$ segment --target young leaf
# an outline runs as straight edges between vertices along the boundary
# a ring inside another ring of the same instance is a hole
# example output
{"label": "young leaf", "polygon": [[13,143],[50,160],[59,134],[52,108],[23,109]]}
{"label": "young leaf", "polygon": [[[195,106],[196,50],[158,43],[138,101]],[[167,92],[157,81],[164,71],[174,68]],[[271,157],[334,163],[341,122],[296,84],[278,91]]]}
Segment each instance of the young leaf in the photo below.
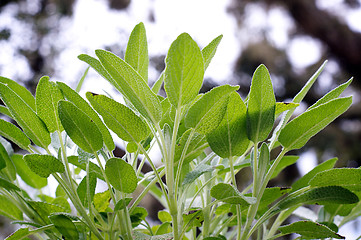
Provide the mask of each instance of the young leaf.
{"label": "young leaf", "polygon": [[8,108],[11,113],[13,117],[23,130],[28,137],[37,145],[43,148],[47,148],[51,141],[49,133],[44,123],[36,114],[33,109],[18,96],[14,91],[4,84],[0,83],[0,96],[3,101]]}
{"label": "young leaf", "polygon": [[261,176],[265,176],[270,165],[270,151],[266,143],[265,142],[261,144],[258,160],[258,168],[257,170],[259,175]]}
{"label": "young leaf", "polygon": [[116,82],[116,88],[122,93],[125,98],[129,100],[134,107],[146,118],[150,120],[155,123],[160,121],[162,113],[159,99],[153,91],[149,87],[140,75],[128,64],[123,60],[118,57],[112,53],[102,50],[96,50],[96,54],[100,60],[103,66]]}
{"label": "young leaf", "polygon": [[360,191],[361,189],[361,169],[359,168],[335,168],[337,169],[333,169],[322,171],[317,174],[311,179],[309,183],[311,187],[332,186],[341,186],[348,189],[352,191]]}
{"label": "young leaf", "polygon": [[164,85],[167,95],[172,105],[176,108],[178,108],[192,101],[198,94],[203,82],[204,70],[204,65],[201,51],[196,43],[187,33],[183,33],[173,42],[167,54]]}
{"label": "young leaf", "polygon": [[308,186],[309,181],[318,173],[323,171],[326,170],[333,168],[335,164],[338,159],[336,158],[332,158],[320,164],[314,168],[309,172],[292,184],[292,191],[295,191],[304,187]]}
{"label": "young leaf", "polygon": [[353,79],[352,77],[350,80],[349,80],[345,83],[340,85],[334,89],[329,92],[320,99],[314,104],[307,109],[308,110],[310,110],[320,105],[328,102],[331,100],[336,98],[340,96],[343,91],[350,85]]}
{"label": "young leaf", "polygon": [[134,192],[137,186],[137,179],[136,174],[132,166],[126,162],[122,159],[118,158],[111,158],[106,162],[105,171],[107,177],[111,185],[116,189],[122,192],[126,193],[130,193]]}
{"label": "young leaf", "polygon": [[61,100],[58,105],[59,117],[64,128],[67,133],[72,140],[81,148],[85,151],[90,153],[94,153],[103,147],[103,143],[102,135],[96,125],[91,118],[90,118],[82,111],[78,108],[72,103],[67,101]]}
{"label": "young leaf", "polygon": [[234,186],[228,184],[222,183],[216,184],[218,185],[213,186],[210,192],[211,196],[218,200],[226,203],[235,204],[239,204],[242,206],[247,206],[250,204],[254,204],[256,200],[255,198],[250,197],[246,197],[242,195],[241,194]]}
{"label": "young leaf", "polygon": [[7,86],[13,91],[26,103],[27,103],[30,108],[34,111],[36,110],[35,101],[34,97],[33,96],[25,87],[10,79],[3,77],[0,76],[0,83],[2,83]]}
{"label": "young leaf", "polygon": [[54,224],[55,228],[62,234],[62,238],[65,239],[71,239],[78,240],[79,238],[78,230],[72,220],[67,216],[63,214],[53,214],[49,216],[50,221]]}
{"label": "young leaf", "polygon": [[249,141],[247,137],[246,118],[246,114],[247,110],[246,106],[237,92],[233,92],[229,95],[229,99],[227,109],[223,119],[217,128],[211,132],[207,134],[207,140],[211,148],[215,153],[223,158],[229,158],[233,156],[240,156],[245,152],[249,145]]}
{"label": "young leaf", "polygon": [[346,98],[341,98],[332,100],[328,102],[310,110],[305,112],[288,123],[281,131],[278,140],[286,149],[290,150],[294,149],[298,149],[304,146],[310,138],[316,134],[320,131],[340,115],[348,109],[352,102],[352,97],[348,97]]}
{"label": "young leaf", "polygon": [[216,87],[211,90],[198,99],[190,108],[185,118],[185,126],[188,128],[194,128],[197,132],[202,134],[206,134],[212,131],[217,128],[219,124],[222,120],[226,111],[228,103],[228,96],[233,92],[239,88],[239,86],[222,85],[222,86]]}
{"label": "young leaf", "polygon": [[3,195],[0,195],[0,215],[6,216],[7,217],[13,220],[22,220],[23,218],[23,213],[11,200],[7,198]]}
{"label": "young leaf", "polygon": [[111,209],[109,207],[110,202],[111,198],[109,190],[106,191],[98,193],[95,194],[94,197],[93,203],[95,208],[98,212],[104,212],[111,211]]}
{"label": "young leaf", "polygon": [[66,98],[71,102],[77,107],[84,112],[87,116],[91,118],[94,123],[95,123],[102,135],[103,139],[104,142],[109,151],[111,151],[115,149],[115,145],[111,135],[109,131],[102,121],[98,115],[82,97],[75,91],[65,84],[60,82],[57,82],[58,85]]}
{"label": "young leaf", "polygon": [[219,35],[219,36],[212,40],[207,46],[202,49],[202,54],[204,61],[204,69],[207,69],[210,63],[216,52],[218,46],[223,37],[223,35]]}
{"label": "young leaf", "polygon": [[344,239],[346,238],[342,236],[333,231],[329,228],[326,226],[322,224],[310,221],[300,221],[287,225],[279,227],[278,229],[281,233],[286,234],[296,233],[301,235],[303,239],[304,238],[321,239],[327,238]]}
{"label": "young leaf", "polygon": [[144,139],[148,136],[150,132],[149,128],[140,117],[139,117],[131,110],[127,107],[120,103],[103,95],[97,95],[93,93],[87,92],[86,95],[87,98],[97,112],[102,116],[104,121],[108,127],[122,139],[128,142],[139,142]]}
{"label": "young leaf", "polygon": [[144,81],[148,82],[148,66],[149,64],[148,51],[146,33],[146,31],[143,23],[138,23],[140,24],[136,25],[131,34],[128,43],[125,54],[125,61],[137,71]]}
{"label": "young leaf", "polygon": [[62,94],[56,83],[49,81],[49,77],[45,76],[39,80],[36,91],[36,110],[39,117],[43,120],[47,127],[50,132],[53,132],[57,130],[61,132],[63,129],[58,114],[58,101],[64,99]]}
{"label": "young leaf", "polygon": [[23,157],[25,162],[30,169],[35,173],[41,177],[46,178],[48,178],[50,174],[57,172],[61,173],[65,171],[65,169],[63,163],[59,160],[53,156],[49,155],[33,154],[28,154]]}
{"label": "young leaf", "polygon": [[21,148],[26,150],[31,143],[27,136],[18,128],[14,125],[2,119],[0,119],[0,135],[10,140],[16,144]]}
{"label": "young leaf", "polygon": [[256,143],[262,141],[266,139],[272,129],[274,123],[275,117],[275,110],[276,102],[270,75],[267,69],[264,65],[260,65],[256,70],[252,78],[252,82],[250,90],[248,103],[247,110],[247,121],[248,135],[249,139]]}

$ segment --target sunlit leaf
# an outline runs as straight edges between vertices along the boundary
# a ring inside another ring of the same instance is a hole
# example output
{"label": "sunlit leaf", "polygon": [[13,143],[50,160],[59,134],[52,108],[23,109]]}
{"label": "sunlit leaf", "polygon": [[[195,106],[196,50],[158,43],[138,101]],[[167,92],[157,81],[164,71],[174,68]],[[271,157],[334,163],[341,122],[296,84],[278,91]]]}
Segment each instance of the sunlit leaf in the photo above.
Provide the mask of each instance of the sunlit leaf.
{"label": "sunlit leaf", "polygon": [[53,156],[49,155],[33,154],[28,154],[23,157],[25,162],[30,169],[39,176],[45,178],[49,177],[50,174],[58,172],[61,173],[65,171],[65,169],[63,163],[58,159]]}
{"label": "sunlit leaf", "polygon": [[223,35],[220,35],[211,41],[207,46],[202,49],[202,54],[204,61],[204,68],[207,69],[210,63],[216,52],[218,46],[223,37]]}
{"label": "sunlit leaf", "polygon": [[126,193],[130,193],[134,192],[137,186],[137,178],[134,170],[133,167],[122,159],[118,158],[111,158],[106,162],[105,171],[107,177],[112,186],[116,189],[122,192]]}
{"label": "sunlit leaf", "polygon": [[344,239],[346,238],[342,236],[331,230],[331,229],[326,226],[322,224],[310,221],[300,221],[287,225],[279,227],[278,229],[281,233],[286,234],[296,233],[301,235],[304,240],[304,238],[311,239],[318,239],[331,238],[340,239]]}

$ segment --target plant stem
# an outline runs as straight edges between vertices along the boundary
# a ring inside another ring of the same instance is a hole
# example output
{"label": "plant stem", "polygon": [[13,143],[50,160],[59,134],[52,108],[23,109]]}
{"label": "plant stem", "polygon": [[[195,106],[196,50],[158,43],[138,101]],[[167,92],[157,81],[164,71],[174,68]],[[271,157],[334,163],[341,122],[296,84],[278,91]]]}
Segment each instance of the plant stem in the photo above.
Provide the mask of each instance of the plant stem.
{"label": "plant stem", "polygon": [[[239,205],[236,206],[237,222],[238,223],[237,230],[237,240],[239,240],[241,239],[242,231],[242,225],[241,210]],[[237,188],[237,184],[236,180],[234,167],[233,162],[233,157],[230,157],[229,160],[230,169],[231,177],[231,181],[232,185]]]}

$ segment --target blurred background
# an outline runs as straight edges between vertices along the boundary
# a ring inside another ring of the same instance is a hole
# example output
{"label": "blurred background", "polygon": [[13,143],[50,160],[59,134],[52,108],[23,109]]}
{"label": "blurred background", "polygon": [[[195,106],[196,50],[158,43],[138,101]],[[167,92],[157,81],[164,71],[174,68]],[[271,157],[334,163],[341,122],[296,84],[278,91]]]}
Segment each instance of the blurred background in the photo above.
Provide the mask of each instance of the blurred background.
{"label": "blurred background", "polygon": [[[361,26],[361,0],[294,0],[290,1],[274,0],[81,0],[0,0],[0,75],[14,80],[22,84],[34,93],[36,85],[41,76],[48,75],[54,81],[63,81],[74,88],[87,67],[77,56],[83,52],[94,56],[94,50],[100,48],[109,50],[122,57],[132,28],[139,22],[144,22],[147,32],[150,59],[149,84],[153,83],[164,68],[164,58],[171,43],[181,32],[188,32],[202,48],[220,34],[225,35],[206,74],[206,81],[201,91],[207,91],[214,86],[227,83],[240,85],[240,93],[244,98],[248,92],[253,72],[259,64],[264,63],[270,71],[278,101],[290,101],[314,72],[327,59],[326,68],[299,109],[304,109],[331,89],[353,77],[353,82],[345,94],[354,96],[354,102],[351,108],[327,128],[310,140],[307,145],[294,153],[302,156],[296,165],[289,166],[274,184],[286,186],[321,162],[335,156],[339,158],[338,167],[359,167],[361,163]],[[109,92],[114,91],[106,82],[90,69],[82,91]],[[348,239],[354,239],[361,234],[361,221],[355,221],[341,229],[341,235],[346,235]],[[5,219],[1,219],[0,238],[12,230]]]}

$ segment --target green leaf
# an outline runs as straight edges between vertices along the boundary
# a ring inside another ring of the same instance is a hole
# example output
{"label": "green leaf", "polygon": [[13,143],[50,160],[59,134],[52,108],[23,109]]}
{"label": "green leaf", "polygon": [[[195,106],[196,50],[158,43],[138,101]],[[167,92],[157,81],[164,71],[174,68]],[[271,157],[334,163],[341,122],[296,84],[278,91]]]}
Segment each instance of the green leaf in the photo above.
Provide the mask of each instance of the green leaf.
{"label": "green leaf", "polygon": [[63,163],[58,159],[53,156],[49,155],[33,154],[28,154],[23,157],[25,162],[30,169],[39,176],[44,178],[48,178],[50,174],[58,172],[61,173],[65,171],[65,169]]}
{"label": "green leaf", "polygon": [[53,214],[49,216],[50,221],[54,224],[55,228],[62,234],[62,238],[65,239],[79,240],[79,236],[78,231],[75,225],[69,217],[65,215],[61,214]]}
{"label": "green leaf", "polygon": [[299,103],[294,103],[276,102],[275,114],[275,118],[277,118],[277,116],[278,116],[283,112],[288,111],[288,110],[296,108],[298,105],[299,107]]}
{"label": "green leaf", "polygon": [[23,130],[28,137],[37,145],[43,148],[47,148],[51,141],[49,133],[43,121],[39,118],[31,107],[26,103],[11,89],[7,86],[0,83],[0,96],[3,101],[8,108],[10,112],[13,117]]}
{"label": "green leaf", "polygon": [[18,191],[22,190],[14,184],[5,179],[4,180],[1,176],[0,178],[0,187],[5,189],[9,191],[13,190]]}
{"label": "green leaf", "polygon": [[35,101],[34,97],[33,96],[25,87],[10,79],[3,77],[0,76],[0,83],[2,83],[7,86],[13,91],[34,111],[36,110]]}
{"label": "green leaf", "polygon": [[304,146],[310,138],[316,134],[324,128],[335,119],[349,108],[352,102],[352,97],[348,97],[346,98],[341,98],[332,100],[328,102],[310,110],[305,112],[288,123],[281,131],[278,140],[287,150],[298,149]]}
{"label": "green leaf", "polygon": [[12,116],[10,112],[6,106],[0,105],[0,113],[9,117],[12,118]]}
{"label": "green leaf", "polygon": [[188,231],[194,227],[202,227],[202,222],[203,224],[204,218],[203,211],[199,209],[192,209],[192,210],[185,214],[183,214],[183,221],[185,226],[187,226],[187,229]]}
{"label": "green leaf", "polygon": [[65,130],[69,136],[73,141],[76,144],[85,151],[90,153],[94,153],[103,147],[103,142],[102,135],[101,133],[92,119],[88,117],[85,113],[75,106],[73,103],[62,100],[58,103],[59,116],[62,124]]}
{"label": "green leaf", "polygon": [[137,231],[133,231],[132,236],[134,240],[169,240],[173,239],[173,234],[171,233],[164,234],[160,235],[150,236],[143,233]]}
{"label": "green leaf", "polygon": [[102,50],[96,50],[96,54],[100,60],[102,64],[107,71],[112,77],[115,81],[115,87],[122,93],[125,98],[129,100],[134,107],[146,118],[150,120],[154,123],[159,122],[162,114],[161,109],[160,102],[158,98],[155,93],[151,90],[147,84],[139,74],[128,64],[123,60],[118,57],[112,53]]}
{"label": "green leaf", "polygon": [[301,235],[304,240],[304,238],[311,239],[318,239],[331,238],[340,239],[344,239],[346,238],[342,236],[333,231],[329,228],[326,226],[322,224],[310,221],[299,221],[288,225],[282,226],[278,228],[279,231],[284,234],[289,234],[296,233]]}
{"label": "green leaf", "polygon": [[270,151],[267,144],[264,142],[263,142],[260,148],[260,150],[258,160],[258,169],[257,169],[259,176],[265,176],[270,165]]}
{"label": "green leaf", "polygon": [[31,143],[27,136],[18,128],[14,125],[2,119],[0,119],[0,135],[5,137],[13,142],[21,148],[26,150]]}
{"label": "green leaf", "polygon": [[65,210],[65,209],[57,205],[51,204],[45,202],[35,201],[28,201],[28,203],[37,213],[42,219],[42,220],[48,224],[50,224],[51,223],[48,217],[53,213],[60,212],[64,212]]}
{"label": "green leaf", "polygon": [[132,198],[127,198],[123,199],[120,199],[116,204],[114,207],[114,211],[117,211],[125,209],[127,205],[131,202]]}
{"label": "green leaf", "polygon": [[165,77],[164,71],[163,71],[156,82],[153,84],[152,88],[151,88],[154,93],[157,94],[159,93],[157,92],[159,92],[164,81]]}
{"label": "green leaf", "polygon": [[[209,146],[208,145],[205,139],[205,136],[197,133],[194,133],[192,136],[183,160],[183,165],[187,164],[194,159],[200,155],[203,151],[205,149]],[[184,150],[187,140],[189,139],[193,129],[190,129],[185,132],[184,132],[182,136],[177,143],[175,147],[174,162],[175,163],[179,162],[180,159]]]}
{"label": "green leaf", "polygon": [[239,156],[243,154],[246,150],[250,142],[247,137],[246,118],[246,114],[247,110],[246,106],[237,92],[233,92],[229,95],[229,99],[227,109],[223,119],[217,128],[211,132],[207,134],[207,140],[211,148],[215,153],[223,158],[229,158],[233,156]]}
{"label": "green leaf", "polygon": [[145,208],[141,207],[137,207],[131,212],[130,217],[132,223],[132,227],[134,228],[138,226],[148,215],[147,210]]}
{"label": "green leaf", "polygon": [[9,199],[2,195],[0,195],[0,215],[6,216],[7,217],[13,220],[22,220],[23,218],[23,212]]}
{"label": "green leaf", "polygon": [[361,191],[361,169],[359,168],[335,168],[337,169],[333,169],[322,171],[317,174],[311,179],[309,183],[311,187],[334,186],[340,186],[348,189],[352,191]]}
{"label": "green leaf", "polygon": [[148,82],[148,67],[149,63],[146,31],[143,23],[138,23],[133,30],[130,36],[125,54],[125,61],[137,71],[144,81]]}
{"label": "green leaf", "polygon": [[109,207],[110,202],[111,198],[109,190],[99,193],[95,193],[93,203],[95,208],[98,212],[107,212],[112,210]]}
{"label": "green leaf", "polygon": [[192,101],[198,94],[203,82],[204,70],[204,66],[202,53],[197,44],[187,33],[183,33],[172,43],[166,58],[166,67],[165,71],[164,88],[171,103],[176,109]]}
{"label": "green leaf", "polygon": [[158,218],[162,223],[171,222],[172,222],[172,218],[169,212],[162,210],[164,211],[159,211],[158,214]]}
{"label": "green leaf", "polygon": [[110,158],[106,163],[105,168],[105,172],[108,179],[110,183],[116,189],[122,192],[126,193],[130,193],[134,192],[137,186],[137,179],[136,174],[132,166],[126,162],[122,159],[118,158]]}
{"label": "green leaf", "polygon": [[272,175],[271,179],[272,179],[278,176],[279,173],[287,167],[295,163],[296,163],[299,158],[299,156],[295,156],[289,155],[290,156],[285,156],[281,159],[279,163],[276,167]]}
{"label": "green leaf", "polygon": [[218,200],[226,203],[235,204],[239,204],[242,206],[247,206],[250,204],[254,204],[256,201],[256,199],[251,197],[246,197],[241,194],[235,187],[229,184],[222,183],[216,184],[218,185],[213,186],[210,192],[211,196]]}
{"label": "green leaf", "polygon": [[82,97],[75,91],[65,84],[60,82],[57,82],[58,85],[65,96],[65,97],[77,107],[84,112],[87,116],[91,118],[94,123],[95,123],[102,135],[103,139],[104,142],[109,151],[111,151],[115,149],[115,145],[111,135],[109,131],[102,121],[98,115]]}
{"label": "green leaf", "polygon": [[258,208],[258,214],[261,215],[269,209],[269,205],[281,197],[285,194],[289,192],[290,190],[289,188],[277,187],[273,187],[271,188],[266,188],[261,198],[260,204]]}
{"label": "green leaf", "polygon": [[312,188],[306,191],[299,195],[290,194],[290,195],[279,202],[278,208],[277,212],[299,204],[317,204],[321,205],[326,204],[351,204],[356,203],[360,200],[356,195],[347,189],[339,186],[327,186],[325,187]]}
{"label": "green leaf", "polygon": [[349,80],[345,83],[340,85],[334,89],[329,92],[320,99],[314,104],[307,109],[308,110],[310,110],[318,106],[328,102],[340,96],[343,92],[351,83],[353,79],[352,77],[350,80]]}
{"label": "green leaf", "polygon": [[139,117],[130,109],[122,104],[117,102],[114,100],[103,95],[98,95],[88,92],[86,94],[87,98],[97,112],[103,117],[104,121],[108,127],[122,139],[128,142],[139,142],[144,139],[149,135],[150,131],[149,127],[145,124],[143,120]]}
{"label": "green leaf", "polygon": [[48,128],[49,132],[53,132],[57,130],[61,132],[63,129],[58,114],[58,101],[64,99],[62,94],[56,83],[49,81],[49,77],[45,76],[39,80],[36,91],[36,110],[38,115],[44,122]]}
{"label": "green leaf", "polygon": [[[88,206],[87,184],[87,176],[85,176],[82,180],[78,186],[77,191],[77,193],[83,205],[84,206]],[[90,172],[89,175],[89,183],[90,199],[91,197],[90,202],[92,202],[95,194],[95,190],[97,181],[96,175],[94,173]]]}
{"label": "green leaf", "polygon": [[205,173],[210,172],[212,172],[215,168],[209,165],[205,164],[198,164],[195,169],[192,171],[186,174],[186,175],[183,181],[182,185],[190,184],[191,183],[197,179],[197,178]]}
{"label": "green leaf", "polygon": [[5,240],[19,240],[23,239],[28,236],[32,234],[30,234],[29,228],[21,228],[17,230],[6,238]]}
{"label": "green leaf", "polygon": [[[101,180],[105,181],[100,169],[99,166],[90,161],[88,163],[90,164],[89,168],[89,172],[95,174],[97,178],[101,179]],[[77,167],[85,171],[86,171],[86,163],[80,163],[78,159],[78,156],[68,156],[68,162]]]}
{"label": "green leaf", "polygon": [[270,75],[267,69],[264,65],[260,65],[254,73],[250,90],[248,98],[247,115],[247,121],[248,135],[249,139],[256,143],[265,140],[271,131],[275,120],[275,110],[276,102]]}
{"label": "green leaf", "polygon": [[12,181],[16,179],[16,170],[14,164],[7,151],[7,150],[1,140],[3,139],[0,136],[0,170],[3,169],[8,173]]}
{"label": "green leaf", "polygon": [[202,134],[206,134],[212,131],[217,128],[220,123],[223,119],[225,113],[227,109],[228,101],[228,96],[233,92],[239,88],[239,86],[222,85],[222,86],[216,87],[200,97],[190,108],[185,118],[185,126],[188,128],[194,128],[197,132]]}
{"label": "green leaf", "polygon": [[338,159],[336,158],[332,158],[320,164],[314,168],[309,172],[292,184],[292,191],[295,191],[304,187],[308,186],[309,182],[317,173],[333,168],[335,164]]}
{"label": "green leaf", "polygon": [[223,37],[223,35],[219,35],[219,36],[212,40],[207,46],[202,49],[202,54],[204,61],[204,68],[207,69],[210,63],[216,52],[218,46]]}

